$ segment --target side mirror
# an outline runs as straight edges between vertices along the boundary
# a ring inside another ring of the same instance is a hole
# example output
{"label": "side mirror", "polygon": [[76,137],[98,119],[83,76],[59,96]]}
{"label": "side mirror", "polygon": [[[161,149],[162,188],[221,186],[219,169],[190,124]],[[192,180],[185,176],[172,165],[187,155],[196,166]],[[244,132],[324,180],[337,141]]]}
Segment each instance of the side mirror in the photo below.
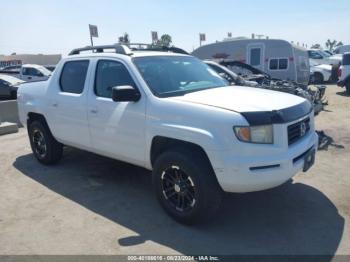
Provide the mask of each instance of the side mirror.
{"label": "side mirror", "polygon": [[133,87],[131,86],[114,86],[116,87],[112,87],[112,100],[116,102],[134,102],[138,101],[141,97],[141,96],[140,92]]}

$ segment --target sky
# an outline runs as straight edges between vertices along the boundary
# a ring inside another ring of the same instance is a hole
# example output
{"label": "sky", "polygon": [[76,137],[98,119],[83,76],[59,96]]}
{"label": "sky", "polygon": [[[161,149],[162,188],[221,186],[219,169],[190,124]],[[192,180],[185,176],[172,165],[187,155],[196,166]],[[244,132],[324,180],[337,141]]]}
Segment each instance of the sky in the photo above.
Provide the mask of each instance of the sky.
{"label": "sky", "polygon": [[125,32],[129,34],[132,42],[151,43],[151,31],[157,31],[159,36],[165,33],[171,35],[175,46],[191,51],[199,46],[199,33],[205,33],[207,41],[202,44],[223,40],[229,31],[234,36],[243,36],[250,37],[252,33],[266,35],[271,38],[282,39],[311,45],[317,43],[323,45],[329,39],[341,41],[345,44],[350,44],[350,0],[266,0],[262,1],[242,0],[171,0],[100,0],[96,1],[84,0],[30,0],[0,0],[0,54],[22,53],[61,54],[65,56],[73,48],[90,45],[88,24],[98,25],[99,38],[94,38],[94,44],[112,44],[117,42],[119,37]]}

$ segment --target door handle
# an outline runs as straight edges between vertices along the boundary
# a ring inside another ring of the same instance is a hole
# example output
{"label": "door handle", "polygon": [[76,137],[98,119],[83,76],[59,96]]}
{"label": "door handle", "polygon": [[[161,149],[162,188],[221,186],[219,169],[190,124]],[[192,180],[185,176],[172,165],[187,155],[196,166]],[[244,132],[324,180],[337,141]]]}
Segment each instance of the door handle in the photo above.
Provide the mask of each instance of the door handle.
{"label": "door handle", "polygon": [[58,107],[58,103],[53,103],[52,106],[54,107]]}
{"label": "door handle", "polygon": [[92,109],[91,108],[90,113],[95,114],[99,113],[98,112],[98,110],[96,109]]}

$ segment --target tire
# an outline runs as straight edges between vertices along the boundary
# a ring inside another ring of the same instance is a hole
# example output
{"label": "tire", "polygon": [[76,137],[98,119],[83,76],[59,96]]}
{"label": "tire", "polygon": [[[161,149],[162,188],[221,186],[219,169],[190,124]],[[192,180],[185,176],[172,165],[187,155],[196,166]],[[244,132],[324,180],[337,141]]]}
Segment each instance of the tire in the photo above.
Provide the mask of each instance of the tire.
{"label": "tire", "polygon": [[154,188],[157,198],[161,205],[170,216],[177,221],[184,224],[193,224],[203,222],[215,214],[221,203],[223,192],[217,181],[213,170],[208,159],[199,152],[197,153],[184,148],[177,148],[163,153],[157,158],[153,167],[153,182]]}
{"label": "tire", "polygon": [[41,121],[36,120],[31,122],[28,128],[28,131],[30,142],[31,147],[34,155],[40,163],[47,165],[51,165],[57,163],[62,157],[63,145],[55,140],[50,131],[46,123],[44,123]]}
{"label": "tire", "polygon": [[349,96],[350,94],[350,81],[349,79],[346,83],[345,88],[346,88],[346,92]]}
{"label": "tire", "polygon": [[317,84],[322,84],[324,82],[324,78],[322,74],[320,73],[315,73],[314,76],[314,83]]}
{"label": "tire", "polygon": [[14,100],[17,99],[17,92],[16,91],[12,91],[10,97],[10,98]]}

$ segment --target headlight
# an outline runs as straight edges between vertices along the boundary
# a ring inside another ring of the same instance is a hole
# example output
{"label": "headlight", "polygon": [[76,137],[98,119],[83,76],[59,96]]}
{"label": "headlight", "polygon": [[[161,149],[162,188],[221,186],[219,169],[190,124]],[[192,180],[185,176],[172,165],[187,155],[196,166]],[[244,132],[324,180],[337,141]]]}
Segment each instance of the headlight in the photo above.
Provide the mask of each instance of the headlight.
{"label": "headlight", "polygon": [[262,125],[260,126],[242,126],[234,127],[234,131],[236,136],[240,141],[244,142],[255,143],[268,144],[272,144],[273,142],[273,129],[272,125]]}

